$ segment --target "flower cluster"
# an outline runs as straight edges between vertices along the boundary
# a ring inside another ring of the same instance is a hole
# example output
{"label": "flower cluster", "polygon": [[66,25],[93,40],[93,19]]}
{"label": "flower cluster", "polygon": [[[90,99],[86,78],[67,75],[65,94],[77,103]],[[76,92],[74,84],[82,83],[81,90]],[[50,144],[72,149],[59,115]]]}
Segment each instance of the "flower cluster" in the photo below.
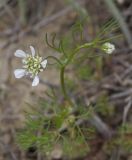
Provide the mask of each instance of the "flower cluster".
{"label": "flower cluster", "polygon": [[16,50],[15,55],[17,57],[22,58],[22,61],[23,65],[22,69],[16,69],[14,72],[15,77],[18,78],[22,78],[24,76],[30,76],[30,78],[33,78],[32,86],[37,86],[39,83],[39,79],[38,74],[43,71],[46,67],[47,63],[47,59],[42,60],[44,59],[38,55],[35,55],[35,50],[33,46],[30,46],[31,52],[31,54],[28,54],[21,50]]}
{"label": "flower cluster", "polygon": [[115,46],[112,44],[108,42],[104,43],[102,46],[102,50],[104,51],[108,54],[112,54],[115,49]]}

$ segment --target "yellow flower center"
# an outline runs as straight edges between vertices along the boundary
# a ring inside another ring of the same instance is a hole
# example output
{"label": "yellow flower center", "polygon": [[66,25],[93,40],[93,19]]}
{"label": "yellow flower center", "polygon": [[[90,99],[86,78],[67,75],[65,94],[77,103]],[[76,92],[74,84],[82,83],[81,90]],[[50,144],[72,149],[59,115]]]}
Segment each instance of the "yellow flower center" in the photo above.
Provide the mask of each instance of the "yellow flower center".
{"label": "yellow flower center", "polygon": [[32,55],[28,55],[24,61],[24,67],[27,71],[28,72],[30,73],[34,76],[38,74],[39,72],[43,71],[42,64],[41,66],[42,59],[43,58],[37,55],[33,57]]}

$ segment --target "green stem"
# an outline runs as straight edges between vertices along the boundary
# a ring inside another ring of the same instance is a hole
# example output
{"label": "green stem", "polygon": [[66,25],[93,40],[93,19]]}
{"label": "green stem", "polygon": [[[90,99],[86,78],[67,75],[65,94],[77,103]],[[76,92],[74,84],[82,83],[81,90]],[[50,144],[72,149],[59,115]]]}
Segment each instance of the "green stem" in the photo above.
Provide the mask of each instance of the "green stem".
{"label": "green stem", "polygon": [[49,56],[44,59],[50,59],[48,58],[54,59],[60,66],[64,66],[63,65],[59,59],[53,56]]}
{"label": "green stem", "polygon": [[66,67],[73,59],[75,55],[79,50],[84,48],[88,48],[94,45],[94,43],[92,42],[90,43],[86,43],[76,48],[73,52],[68,58],[66,63],[65,64]]}
{"label": "green stem", "polygon": [[60,77],[62,91],[64,95],[64,96],[68,101],[69,103],[73,105],[73,104],[67,93],[65,84],[65,80],[64,76],[65,70],[67,66],[73,59],[75,55],[80,49],[85,48],[91,47],[93,44],[94,43],[87,43],[85,44],[80,46],[75,49],[73,53],[69,56],[65,64],[63,64],[62,68],[61,66]]}
{"label": "green stem", "polygon": [[61,86],[64,97],[69,103],[72,107],[73,105],[73,104],[67,93],[65,83],[64,75],[65,71],[65,67],[67,66],[63,66],[61,69],[60,74],[60,78]]}

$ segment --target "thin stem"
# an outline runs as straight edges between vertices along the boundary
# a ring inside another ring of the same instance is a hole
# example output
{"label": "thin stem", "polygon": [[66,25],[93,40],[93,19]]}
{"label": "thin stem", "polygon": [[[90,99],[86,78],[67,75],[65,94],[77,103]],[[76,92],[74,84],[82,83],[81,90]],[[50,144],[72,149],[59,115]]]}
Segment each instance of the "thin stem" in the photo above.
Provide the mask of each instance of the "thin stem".
{"label": "thin stem", "polygon": [[94,45],[94,43],[92,42],[90,43],[86,43],[76,48],[73,52],[68,58],[66,63],[65,64],[66,67],[73,59],[75,55],[79,50],[84,48],[88,48]]}
{"label": "thin stem", "polygon": [[64,95],[64,96],[68,101],[72,106],[73,104],[67,93],[65,83],[64,73],[65,73],[66,66],[71,62],[75,55],[80,49],[85,48],[92,47],[90,46],[94,44],[92,43],[85,43],[85,44],[80,46],[76,48],[73,52],[68,58],[65,64],[63,65],[62,65],[60,73],[60,78],[62,91]]}
{"label": "thin stem", "polygon": [[65,97],[67,97],[67,95],[64,81],[64,75],[65,67],[62,67],[60,73],[60,77],[62,90]]}
{"label": "thin stem", "polygon": [[65,67],[64,65],[61,69],[60,74],[60,78],[62,91],[64,96],[67,101],[68,99],[69,104],[73,105],[73,104],[67,93],[65,84],[64,75],[65,71]]}
{"label": "thin stem", "polygon": [[53,56],[49,56],[44,59],[47,59],[51,58],[54,59],[60,66],[64,66],[63,65],[59,59]]}

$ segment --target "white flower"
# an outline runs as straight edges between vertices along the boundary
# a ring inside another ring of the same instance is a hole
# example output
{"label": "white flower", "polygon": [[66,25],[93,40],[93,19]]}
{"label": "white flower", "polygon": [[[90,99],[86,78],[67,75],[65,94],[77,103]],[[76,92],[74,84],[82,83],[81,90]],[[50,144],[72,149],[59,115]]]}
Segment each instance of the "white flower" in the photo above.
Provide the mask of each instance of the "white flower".
{"label": "white flower", "polygon": [[112,54],[115,49],[115,46],[112,44],[108,42],[104,43],[102,46],[102,50],[104,51],[108,54]]}
{"label": "white flower", "polygon": [[22,78],[23,76],[27,76],[27,75],[31,77],[29,78],[33,78],[32,86],[37,86],[39,83],[39,79],[38,74],[43,71],[44,68],[45,70],[47,63],[47,59],[42,60],[44,59],[38,55],[35,55],[35,50],[33,46],[30,46],[31,52],[31,54],[28,54],[21,50],[15,50],[17,51],[13,54],[17,57],[22,58],[22,61],[23,65],[22,69],[16,69],[14,72],[15,77],[18,78]]}

